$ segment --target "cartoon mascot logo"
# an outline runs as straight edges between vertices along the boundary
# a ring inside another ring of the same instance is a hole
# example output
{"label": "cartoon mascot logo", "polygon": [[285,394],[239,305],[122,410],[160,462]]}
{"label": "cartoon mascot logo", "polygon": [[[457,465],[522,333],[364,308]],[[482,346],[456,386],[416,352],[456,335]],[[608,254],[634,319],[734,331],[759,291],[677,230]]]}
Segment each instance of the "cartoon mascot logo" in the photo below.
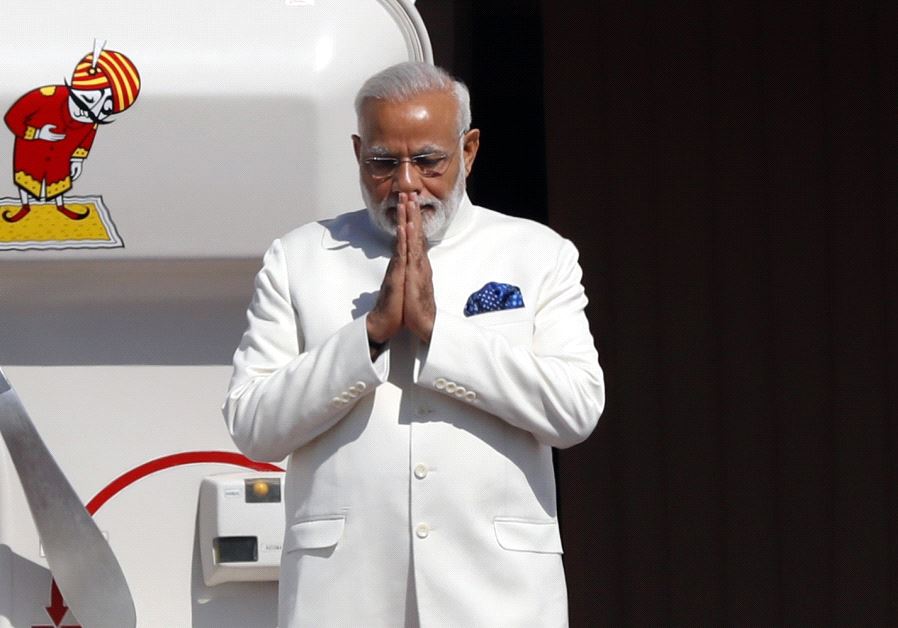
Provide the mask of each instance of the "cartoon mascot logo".
{"label": "cartoon mascot logo", "polygon": [[55,210],[70,221],[82,221],[91,214],[91,203],[80,207],[67,206],[65,196],[83,171],[84,161],[88,156],[98,128],[113,121],[113,117],[131,107],[137,99],[140,89],[140,79],[136,66],[128,57],[117,51],[103,49],[105,42],[99,42],[75,67],[70,83],[40,87],[27,93],[16,101],[6,113],[4,121],[15,137],[13,159],[13,178],[19,192],[20,206],[6,207],[0,214],[3,222],[12,224],[22,221],[31,213],[33,204],[55,202]]}

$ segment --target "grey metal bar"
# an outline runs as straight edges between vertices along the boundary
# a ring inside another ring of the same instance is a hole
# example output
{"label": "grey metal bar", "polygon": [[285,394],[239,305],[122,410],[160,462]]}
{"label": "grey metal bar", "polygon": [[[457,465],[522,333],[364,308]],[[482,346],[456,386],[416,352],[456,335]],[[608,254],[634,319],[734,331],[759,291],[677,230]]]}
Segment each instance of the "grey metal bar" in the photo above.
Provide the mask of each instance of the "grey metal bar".
{"label": "grey metal bar", "polygon": [[87,511],[37,432],[21,401],[0,369],[0,430],[20,479],[53,576],[70,610],[85,628],[133,628],[136,624],[136,615],[132,596],[120,566],[108,543]]}

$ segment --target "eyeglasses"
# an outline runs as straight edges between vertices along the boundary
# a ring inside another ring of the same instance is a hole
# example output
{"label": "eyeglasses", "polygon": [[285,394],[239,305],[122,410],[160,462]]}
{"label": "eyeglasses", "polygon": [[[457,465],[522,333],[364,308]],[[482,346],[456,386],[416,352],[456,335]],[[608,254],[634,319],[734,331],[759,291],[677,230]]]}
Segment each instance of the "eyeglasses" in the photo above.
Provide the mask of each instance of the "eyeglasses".
{"label": "eyeglasses", "polygon": [[376,156],[365,158],[362,163],[366,173],[372,178],[380,181],[393,177],[398,169],[401,163],[407,162],[411,164],[421,176],[428,178],[438,177],[445,173],[449,166],[451,160],[457,152],[458,148],[451,153],[437,152],[426,153],[405,158],[401,158],[386,156]]}

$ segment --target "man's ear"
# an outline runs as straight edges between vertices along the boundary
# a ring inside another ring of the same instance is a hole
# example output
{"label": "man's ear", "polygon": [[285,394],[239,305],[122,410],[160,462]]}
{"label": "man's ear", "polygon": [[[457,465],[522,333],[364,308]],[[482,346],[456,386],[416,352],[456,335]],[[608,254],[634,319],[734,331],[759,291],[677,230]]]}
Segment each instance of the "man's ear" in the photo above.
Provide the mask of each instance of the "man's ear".
{"label": "man's ear", "polygon": [[479,129],[472,129],[465,133],[463,148],[463,152],[466,174],[466,176],[470,175],[479,147],[479,143],[480,133]]}
{"label": "man's ear", "polygon": [[353,147],[355,155],[357,162],[360,162],[361,139],[358,135],[354,134],[350,137],[352,137]]}

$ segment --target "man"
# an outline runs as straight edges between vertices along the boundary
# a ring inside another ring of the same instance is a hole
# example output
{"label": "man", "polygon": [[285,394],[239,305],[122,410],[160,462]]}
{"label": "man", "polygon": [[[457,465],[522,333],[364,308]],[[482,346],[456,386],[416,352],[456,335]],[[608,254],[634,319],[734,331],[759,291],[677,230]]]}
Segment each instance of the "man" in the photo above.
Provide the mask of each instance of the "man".
{"label": "man", "polygon": [[359,129],[353,140],[366,209],[302,227],[275,241],[265,257],[248,314],[249,326],[236,353],[234,374],[223,410],[234,441],[250,457],[271,461],[290,456],[285,494],[287,522],[280,586],[280,626],[563,626],[568,620],[550,447],[568,447],[589,436],[605,403],[602,374],[584,313],[585,301],[575,247],[544,226],[471,205],[464,188],[479,146],[479,130],[471,129],[467,90],[441,70],[427,64],[405,63],[386,69],[365,82],[356,99]]}

